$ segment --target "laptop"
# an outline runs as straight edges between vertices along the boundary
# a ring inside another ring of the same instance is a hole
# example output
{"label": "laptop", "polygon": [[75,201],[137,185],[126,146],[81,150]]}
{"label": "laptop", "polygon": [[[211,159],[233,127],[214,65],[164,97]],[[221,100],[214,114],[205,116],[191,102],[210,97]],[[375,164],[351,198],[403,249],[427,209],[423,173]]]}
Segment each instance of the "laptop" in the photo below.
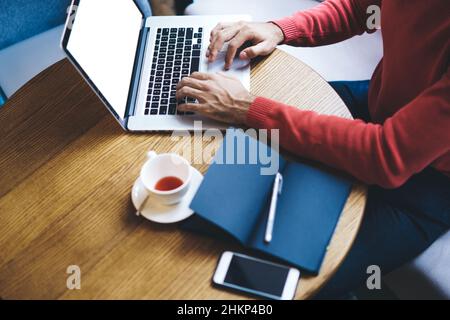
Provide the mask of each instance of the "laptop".
{"label": "laptop", "polygon": [[[177,106],[186,101],[196,103],[189,97],[178,102],[175,96],[177,83],[183,78],[196,71],[205,72],[223,72],[225,47],[219,56],[223,57],[208,65],[206,54],[211,30],[220,22],[230,22],[251,19],[246,15],[206,16],[146,16],[134,0],[111,1],[107,0],[73,0],[69,10],[61,45],[68,58],[99,97],[124,129],[128,131],[169,131],[219,128],[225,128],[223,124],[208,119],[194,113],[184,113],[177,110]],[[228,74],[237,77],[249,90],[250,84],[250,69],[249,62],[236,60]],[[195,121],[202,121],[201,126],[193,126]]]}

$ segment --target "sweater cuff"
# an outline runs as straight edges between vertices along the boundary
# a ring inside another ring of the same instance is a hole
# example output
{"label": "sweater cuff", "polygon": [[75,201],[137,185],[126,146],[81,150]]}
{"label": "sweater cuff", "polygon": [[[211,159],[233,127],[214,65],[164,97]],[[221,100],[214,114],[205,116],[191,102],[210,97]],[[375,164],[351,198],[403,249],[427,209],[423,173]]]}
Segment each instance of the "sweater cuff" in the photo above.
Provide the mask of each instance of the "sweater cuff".
{"label": "sweater cuff", "polygon": [[298,41],[300,37],[300,32],[299,32],[293,19],[289,17],[287,17],[282,19],[271,21],[269,22],[273,23],[279,27],[282,31],[284,35],[284,39],[283,44],[287,44],[288,43],[296,40]]}
{"label": "sweater cuff", "polygon": [[261,97],[257,97],[251,105],[247,114],[246,124],[250,127],[258,129],[266,128],[269,129],[269,121],[271,118],[270,113],[274,105],[274,101],[266,98]]}

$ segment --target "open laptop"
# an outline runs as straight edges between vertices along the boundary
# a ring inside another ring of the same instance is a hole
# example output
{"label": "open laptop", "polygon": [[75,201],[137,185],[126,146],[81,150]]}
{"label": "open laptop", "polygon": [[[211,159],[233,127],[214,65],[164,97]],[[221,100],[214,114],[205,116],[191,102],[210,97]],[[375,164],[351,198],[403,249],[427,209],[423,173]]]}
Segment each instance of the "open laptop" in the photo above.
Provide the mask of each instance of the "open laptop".
{"label": "open laptop", "polygon": [[[131,131],[194,130],[194,121],[202,120],[202,129],[215,128],[223,128],[223,125],[193,113],[182,113],[177,110],[177,105],[184,101],[177,101],[175,95],[177,83],[184,77],[196,71],[207,72],[223,71],[224,59],[209,65],[205,54],[209,44],[210,32],[219,22],[228,21],[250,20],[250,16],[195,16],[145,17],[134,0],[113,1],[109,0],[73,0],[69,13],[62,40],[62,47],[70,60],[97,94],[125,130]],[[250,85],[250,63],[237,60],[228,73],[237,77],[248,89]],[[196,102],[186,97],[189,102]]]}

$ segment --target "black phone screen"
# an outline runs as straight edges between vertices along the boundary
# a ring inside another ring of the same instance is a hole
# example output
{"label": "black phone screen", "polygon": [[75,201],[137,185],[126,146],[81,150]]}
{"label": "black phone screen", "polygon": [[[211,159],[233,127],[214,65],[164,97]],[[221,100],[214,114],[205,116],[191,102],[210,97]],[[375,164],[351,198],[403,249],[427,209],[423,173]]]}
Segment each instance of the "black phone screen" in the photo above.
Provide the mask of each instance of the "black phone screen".
{"label": "black phone screen", "polygon": [[244,257],[234,254],[231,260],[224,282],[233,286],[247,288],[256,293],[260,292],[276,296],[281,296],[284,288],[289,271],[289,268]]}

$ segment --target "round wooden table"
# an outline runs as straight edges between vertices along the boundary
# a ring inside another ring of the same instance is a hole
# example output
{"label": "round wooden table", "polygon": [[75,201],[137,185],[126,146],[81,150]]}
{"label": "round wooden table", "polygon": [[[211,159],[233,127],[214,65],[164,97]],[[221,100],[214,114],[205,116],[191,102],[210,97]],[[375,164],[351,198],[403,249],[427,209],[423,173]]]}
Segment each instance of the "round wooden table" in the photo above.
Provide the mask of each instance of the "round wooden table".
{"label": "round wooden table", "polygon": [[[237,299],[245,297],[211,287],[211,279],[221,252],[228,249],[239,249],[220,241],[186,232],[174,225],[158,225],[135,216],[130,199],[130,189],[145,159],[146,151],[169,152],[178,148],[180,143],[168,133],[150,133],[140,134],[124,132],[67,60],[51,67],[32,80],[9,101],[0,111],[0,299],[116,299]],[[302,108],[307,107],[318,112],[351,118],[350,114],[341,99],[321,77],[300,61],[277,49],[270,57],[254,64],[252,72],[252,93]],[[359,183],[355,183],[330,244],[323,264],[318,276],[303,276],[299,283],[296,299],[309,298],[320,289],[338,268],[351,246],[360,225],[366,200],[366,188]],[[66,271],[69,265],[78,265],[81,270],[81,290],[68,290],[66,284],[68,275]],[[195,165],[200,171],[206,172],[208,164]],[[212,141],[213,147],[217,148],[221,141]]]}

